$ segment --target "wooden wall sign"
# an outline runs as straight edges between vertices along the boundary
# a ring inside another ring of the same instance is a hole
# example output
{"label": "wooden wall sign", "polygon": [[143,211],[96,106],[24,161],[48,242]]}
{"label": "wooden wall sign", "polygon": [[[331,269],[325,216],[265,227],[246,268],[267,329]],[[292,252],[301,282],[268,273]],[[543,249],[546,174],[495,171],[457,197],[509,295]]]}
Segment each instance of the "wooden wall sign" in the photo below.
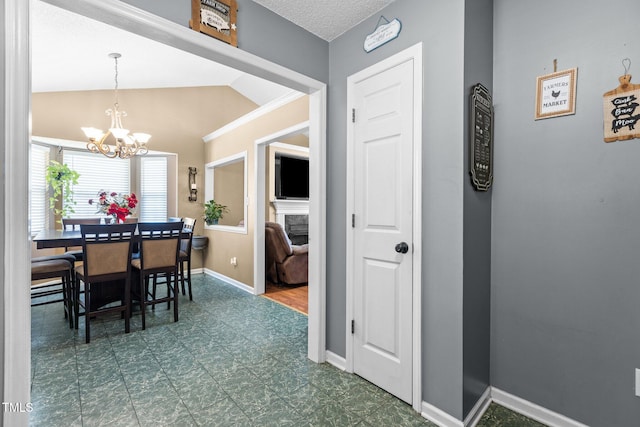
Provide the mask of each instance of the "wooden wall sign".
{"label": "wooden wall sign", "polygon": [[237,5],[236,0],[191,0],[192,17],[188,24],[194,30],[206,34],[223,41],[237,48]]}
{"label": "wooden wall sign", "polygon": [[635,130],[635,126],[640,122],[640,111],[638,111],[640,95],[640,84],[630,84],[632,75],[626,74],[619,78],[620,85],[615,89],[607,92],[603,94],[604,119],[604,142],[613,142],[617,140],[627,140],[635,138],[640,138],[640,128]]}
{"label": "wooden wall sign", "polygon": [[577,68],[573,68],[568,70],[557,72],[543,76],[537,77],[536,103],[535,120],[575,114],[576,84]]}
{"label": "wooden wall sign", "polygon": [[470,144],[469,148],[470,172],[472,183],[477,191],[488,191],[492,184],[493,180],[493,111],[492,98],[487,88],[479,83],[472,88],[470,100]]}

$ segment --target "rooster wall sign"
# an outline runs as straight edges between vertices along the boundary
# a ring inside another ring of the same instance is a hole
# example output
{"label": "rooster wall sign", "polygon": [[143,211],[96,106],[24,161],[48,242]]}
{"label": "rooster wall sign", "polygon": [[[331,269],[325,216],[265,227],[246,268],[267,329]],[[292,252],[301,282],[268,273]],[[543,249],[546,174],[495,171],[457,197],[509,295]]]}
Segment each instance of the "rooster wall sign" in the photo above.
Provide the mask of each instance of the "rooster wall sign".
{"label": "rooster wall sign", "polygon": [[561,116],[575,114],[576,81],[577,75],[577,67],[563,71],[557,72],[543,76],[537,77],[536,105],[535,120]]}
{"label": "rooster wall sign", "polygon": [[[604,142],[612,142],[618,140],[627,140],[635,138],[640,138],[640,127],[635,129],[636,125],[640,124],[640,84],[631,84],[631,80],[632,76],[628,73],[630,66],[630,61],[627,57],[623,62],[625,69],[625,74],[619,77],[620,85],[616,88],[603,94],[604,120]],[[628,60],[628,65],[624,62]]]}

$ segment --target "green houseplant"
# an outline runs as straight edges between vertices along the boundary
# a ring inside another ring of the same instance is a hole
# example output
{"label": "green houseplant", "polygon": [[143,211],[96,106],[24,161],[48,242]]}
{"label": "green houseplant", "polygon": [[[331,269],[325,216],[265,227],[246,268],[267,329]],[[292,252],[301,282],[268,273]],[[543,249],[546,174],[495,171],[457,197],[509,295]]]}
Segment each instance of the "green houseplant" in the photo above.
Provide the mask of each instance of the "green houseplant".
{"label": "green houseplant", "polygon": [[52,191],[49,201],[50,208],[53,209],[55,215],[62,217],[66,217],[71,213],[75,212],[73,207],[76,203],[73,199],[73,185],[78,183],[79,173],[72,169],[68,165],[52,160],[46,169],[46,173],[45,177],[46,181],[51,187]]}
{"label": "green houseplant", "polygon": [[212,225],[217,224],[219,219],[223,218],[223,214],[229,212],[227,206],[220,204],[216,202],[212,199],[204,204],[204,219],[207,225]]}

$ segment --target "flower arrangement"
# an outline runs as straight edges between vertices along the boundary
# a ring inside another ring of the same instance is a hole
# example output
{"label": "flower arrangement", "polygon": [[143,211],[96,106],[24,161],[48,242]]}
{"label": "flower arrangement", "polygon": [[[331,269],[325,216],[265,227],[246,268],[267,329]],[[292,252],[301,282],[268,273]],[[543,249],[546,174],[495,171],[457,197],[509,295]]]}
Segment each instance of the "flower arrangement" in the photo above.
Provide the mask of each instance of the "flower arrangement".
{"label": "flower arrangement", "polygon": [[100,190],[98,193],[98,200],[91,199],[88,201],[90,205],[96,204],[98,208],[97,213],[101,213],[113,216],[115,222],[124,222],[125,218],[132,213],[138,202],[135,193],[129,194],[131,195],[113,192],[108,192],[104,190]]}

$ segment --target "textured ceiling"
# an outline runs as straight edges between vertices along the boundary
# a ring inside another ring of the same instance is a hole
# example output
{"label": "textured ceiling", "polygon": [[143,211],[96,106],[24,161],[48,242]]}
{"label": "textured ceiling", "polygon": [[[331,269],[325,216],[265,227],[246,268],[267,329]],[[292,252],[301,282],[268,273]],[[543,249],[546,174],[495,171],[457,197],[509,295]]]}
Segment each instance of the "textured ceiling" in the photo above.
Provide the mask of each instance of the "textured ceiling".
{"label": "textured ceiling", "polygon": [[331,41],[367,18],[375,14],[395,0],[263,0],[252,0],[259,4],[312,33],[327,41]]}

